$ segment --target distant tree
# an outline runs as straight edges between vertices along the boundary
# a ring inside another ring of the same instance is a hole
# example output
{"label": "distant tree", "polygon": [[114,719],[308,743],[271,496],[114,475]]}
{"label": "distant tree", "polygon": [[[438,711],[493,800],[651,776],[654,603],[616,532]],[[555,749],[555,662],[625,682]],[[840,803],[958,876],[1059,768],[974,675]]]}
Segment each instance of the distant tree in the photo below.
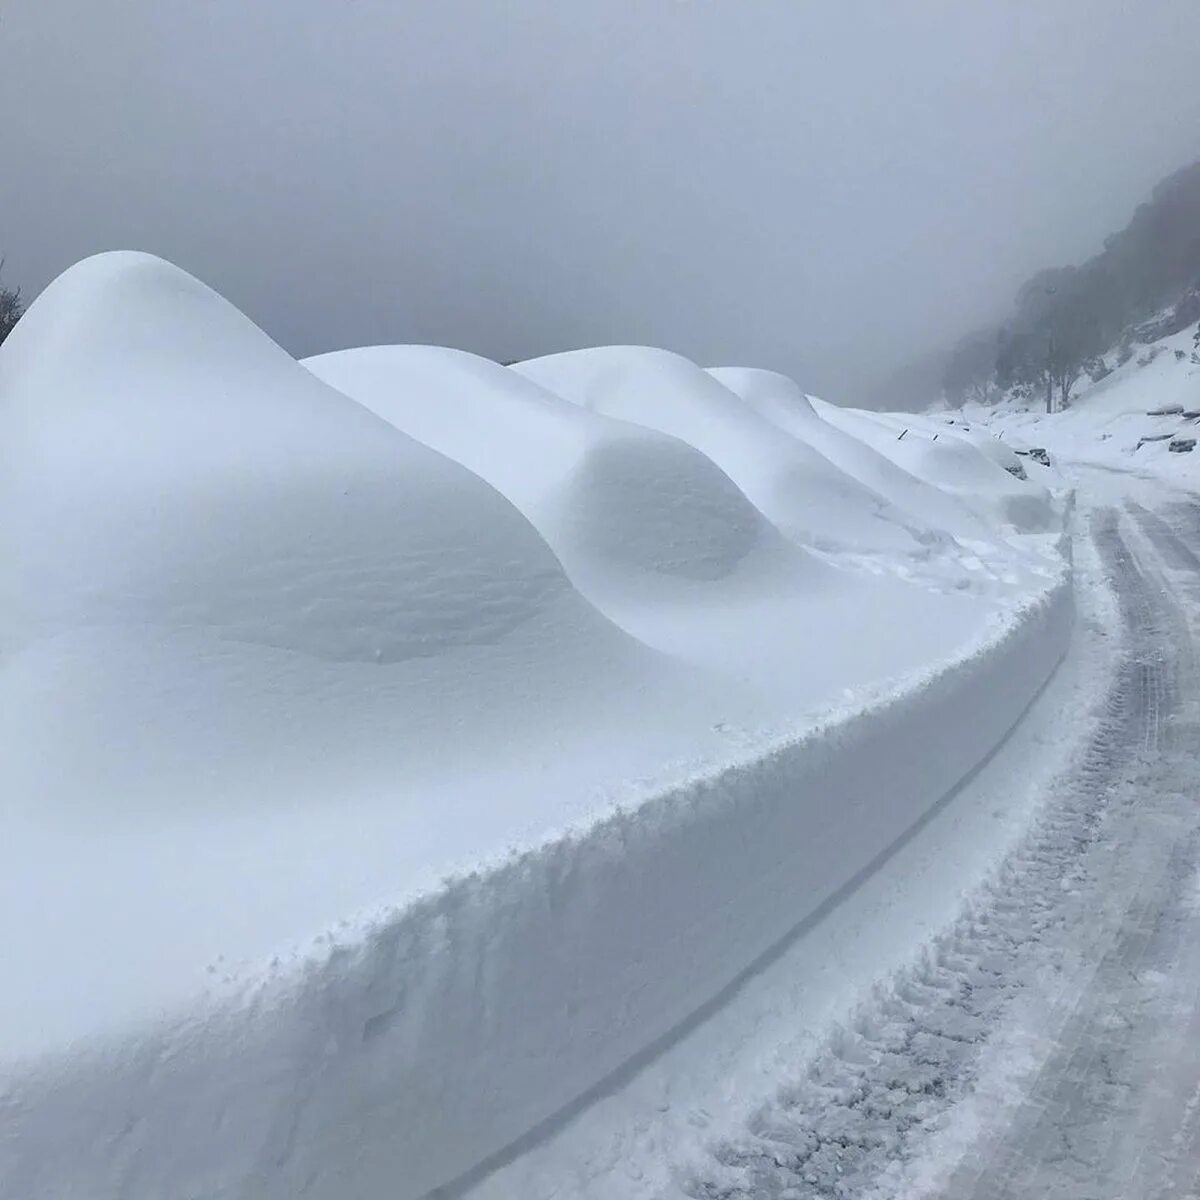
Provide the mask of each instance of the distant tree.
{"label": "distant tree", "polygon": [[4,341],[24,312],[19,289],[12,289],[3,285],[2,279],[4,260],[0,258],[0,344]]}
{"label": "distant tree", "polygon": [[958,408],[968,400],[985,404],[993,397],[995,364],[995,342],[993,333],[985,331],[969,334],[961,339],[950,353],[942,373],[941,384],[944,397],[951,407]]}

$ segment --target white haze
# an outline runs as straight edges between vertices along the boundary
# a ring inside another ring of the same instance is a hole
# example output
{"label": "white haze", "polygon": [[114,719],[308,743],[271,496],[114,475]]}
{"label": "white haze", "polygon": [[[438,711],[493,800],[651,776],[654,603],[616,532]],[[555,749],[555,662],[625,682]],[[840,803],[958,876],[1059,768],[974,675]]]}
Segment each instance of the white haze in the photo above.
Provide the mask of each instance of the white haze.
{"label": "white haze", "polygon": [[704,362],[738,362],[782,369],[815,390],[850,401],[898,364],[1003,311],[1013,287],[1039,267],[1090,255],[1164,173],[1200,155],[1200,6],[1192,0],[1055,0],[1047,5],[977,0],[504,0],[106,0],[7,0],[0,11],[0,243],[8,279],[35,295],[58,271],[95,250],[134,246],[171,258],[230,296],[296,355],[373,342],[437,342],[511,360],[593,343],[661,344]]}

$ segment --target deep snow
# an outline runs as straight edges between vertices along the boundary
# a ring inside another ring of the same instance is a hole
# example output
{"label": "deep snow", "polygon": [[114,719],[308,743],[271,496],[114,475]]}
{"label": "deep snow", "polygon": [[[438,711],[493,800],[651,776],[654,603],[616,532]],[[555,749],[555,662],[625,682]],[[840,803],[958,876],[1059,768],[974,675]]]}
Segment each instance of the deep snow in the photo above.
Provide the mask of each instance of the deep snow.
{"label": "deep snow", "polygon": [[449,351],[384,348],[298,365],[220,296],[149,255],[113,253],[78,264],[40,296],[0,351],[0,554],[0,792],[0,935],[9,984],[0,994],[0,1195],[338,1197],[417,1197],[510,1155],[715,1013],[759,966],[888,855],[991,754],[1050,675],[1069,644],[1073,595],[1060,544],[1066,492],[1018,482],[966,440],[943,452],[898,459],[885,422],[805,405],[789,430],[695,365],[661,351],[601,348],[507,369]]}
{"label": "deep snow", "polygon": [[[819,704],[841,691],[922,667],[979,626],[979,597],[1008,563],[1001,545],[984,552],[993,569],[949,539],[927,570],[937,586],[914,586],[915,567],[887,560],[871,574],[837,568],[834,556],[821,560],[783,538],[730,479],[700,452],[681,440],[567,402],[513,371],[467,353],[435,347],[389,346],[338,352],[306,361],[309,369],[402,430],[479,474],[512,502],[543,535],[580,591],[624,630],[679,659],[720,669],[796,706]],[[877,619],[881,610],[905,626],[907,638],[898,645],[892,624]],[[853,441],[826,426],[832,443]],[[789,440],[775,437],[786,452]]]}

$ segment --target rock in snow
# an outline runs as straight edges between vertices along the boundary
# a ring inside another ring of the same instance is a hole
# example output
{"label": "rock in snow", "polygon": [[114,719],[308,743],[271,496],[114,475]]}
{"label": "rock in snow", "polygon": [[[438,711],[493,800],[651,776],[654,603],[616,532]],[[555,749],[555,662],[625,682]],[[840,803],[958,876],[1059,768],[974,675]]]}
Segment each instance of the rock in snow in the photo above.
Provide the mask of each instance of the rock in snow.
{"label": "rock in snow", "polygon": [[0,350],[0,794],[0,962],[1,1193],[148,1200],[169,1196],[423,1196],[509,1149],[697,1016],[788,931],[813,915],[987,756],[1063,654],[1072,612],[1068,570],[1049,543],[1059,511],[1047,490],[1015,480],[965,435],[896,437],[886,418],[819,405],[782,377],[702,369],[662,350],[599,347],[507,368],[459,352],[410,346],[355,350],[298,364],[228,303],[180,270],[147,255],[118,252],[83,261],[48,287]]}

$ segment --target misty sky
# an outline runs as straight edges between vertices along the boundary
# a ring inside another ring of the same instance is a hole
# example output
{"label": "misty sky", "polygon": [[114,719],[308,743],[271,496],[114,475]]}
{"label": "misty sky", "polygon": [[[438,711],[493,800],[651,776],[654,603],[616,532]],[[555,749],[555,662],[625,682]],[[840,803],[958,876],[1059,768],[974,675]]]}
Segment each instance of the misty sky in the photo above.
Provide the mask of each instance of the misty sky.
{"label": "misty sky", "polygon": [[0,253],[7,255],[6,279],[31,297],[72,261],[103,248],[140,248],[162,254],[214,285],[296,355],[373,342],[429,340],[508,359],[608,341],[662,344],[703,362],[774,366],[832,399],[849,400],[889,368],[1002,313],[1016,284],[1039,267],[1090,256],[1163,174],[1200,156],[1200,2],[1192,0],[7,0],[0,0]]}

